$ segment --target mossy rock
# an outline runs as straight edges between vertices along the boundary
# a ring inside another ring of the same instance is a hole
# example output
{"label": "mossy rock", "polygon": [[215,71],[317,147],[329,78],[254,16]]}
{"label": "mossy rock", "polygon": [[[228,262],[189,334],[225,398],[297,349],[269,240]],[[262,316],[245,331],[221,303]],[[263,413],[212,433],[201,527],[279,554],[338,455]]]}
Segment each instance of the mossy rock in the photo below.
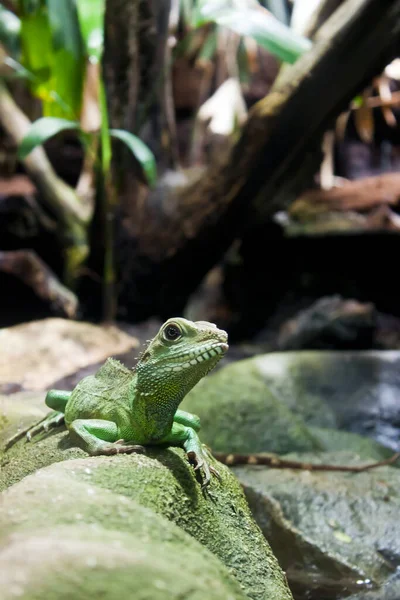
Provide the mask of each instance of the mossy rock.
{"label": "mossy rock", "polygon": [[246,598],[237,581],[213,554],[182,529],[129,498],[91,485],[72,475],[73,471],[61,465],[54,465],[28,477],[1,494],[2,510],[0,516],[0,581],[2,600],[13,600],[17,597],[26,600],[67,600],[74,598],[85,600],[96,598],[115,600],[126,597],[148,600],[178,600],[183,598],[198,599],[202,598],[242,600]]}
{"label": "mossy rock", "polygon": [[[388,459],[393,455],[393,451],[372,439],[353,433],[345,431],[327,428],[311,427],[309,429],[313,436],[317,439],[324,450],[329,452],[338,451],[349,451],[357,454],[360,458],[371,461],[379,461]],[[400,468],[400,461],[396,461],[392,466]]]}
{"label": "mossy rock", "polygon": [[203,379],[191,390],[182,403],[181,408],[196,414],[201,418],[201,439],[215,451],[245,453],[250,452],[268,452],[285,453],[291,451],[308,451],[322,449],[318,441],[309,431],[300,414],[295,414],[284,400],[272,392],[266,384],[256,359],[246,359],[229,365]]}
{"label": "mossy rock", "polygon": [[[252,512],[284,569],[288,578],[289,584],[295,596],[307,593],[307,597],[330,599],[380,586],[395,572],[400,559],[400,471],[390,466],[386,466],[359,473],[324,471],[306,471],[287,469],[280,470],[257,467],[237,467],[233,469],[244,487]],[[343,452],[309,454],[289,454],[284,458],[313,463],[349,465],[354,464],[365,464],[365,460],[354,454]]]}
{"label": "mossy rock", "polygon": [[[282,402],[295,414],[301,417],[307,425],[329,428],[334,428],[338,423],[333,409],[326,401],[323,385],[316,390],[310,378],[300,376],[303,359],[303,352],[274,352],[255,357],[251,360],[265,383],[274,395]],[[323,359],[323,352],[314,352],[314,365],[318,367],[319,361]],[[334,382],[337,386],[339,381]]]}
{"label": "mossy rock", "polygon": [[[9,491],[28,480],[23,478],[45,466],[57,463],[50,467],[60,480],[64,478],[71,479],[85,485],[99,500],[101,505],[103,495],[111,493],[116,497],[114,507],[110,505],[109,519],[116,518],[113,512],[118,512],[119,498],[126,497],[175,523],[213,553],[239,582],[248,597],[257,600],[290,600],[291,596],[285,577],[268,544],[254,521],[239,483],[228,468],[215,462],[216,467],[221,475],[221,481],[213,479],[209,492],[204,494],[184,451],[176,448],[148,448],[145,455],[125,455],[110,457],[89,457],[80,449],[73,447],[68,432],[58,430],[31,443],[20,441],[3,455],[0,482],[2,489],[13,484]],[[67,496],[74,514],[82,510],[72,492]],[[51,506],[47,506],[47,512],[51,511]]]}
{"label": "mossy rock", "polygon": [[[283,402],[294,398],[297,407],[307,424],[322,427],[335,427],[368,436],[395,450],[400,450],[400,404],[398,399],[400,364],[400,351],[306,351],[278,352],[256,358],[270,388]],[[327,413],[334,414],[335,423],[322,422],[318,414],[318,419],[309,419],[307,406],[322,402],[326,405]]]}

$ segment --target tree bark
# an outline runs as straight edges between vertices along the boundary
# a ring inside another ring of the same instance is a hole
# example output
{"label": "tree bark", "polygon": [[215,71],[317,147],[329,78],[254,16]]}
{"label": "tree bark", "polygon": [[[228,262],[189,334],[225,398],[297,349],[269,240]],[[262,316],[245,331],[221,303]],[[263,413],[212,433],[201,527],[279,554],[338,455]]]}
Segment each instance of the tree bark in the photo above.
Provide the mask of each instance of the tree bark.
{"label": "tree bark", "polygon": [[[126,305],[130,318],[144,318],[155,314],[162,318],[182,311],[188,298],[211,267],[223,256],[234,240],[252,227],[268,221],[276,211],[284,209],[304,190],[309,187],[320,165],[322,136],[359,91],[397,55],[400,26],[400,0],[348,0],[341,5],[316,34],[314,47],[293,65],[285,69],[267,97],[253,107],[242,133],[227,162],[216,165],[178,198],[176,211],[168,215],[161,211],[159,203],[145,201],[133,216],[124,216],[122,235],[124,246],[120,267],[122,275],[121,302]],[[129,243],[130,238],[135,231],[135,240]]]}

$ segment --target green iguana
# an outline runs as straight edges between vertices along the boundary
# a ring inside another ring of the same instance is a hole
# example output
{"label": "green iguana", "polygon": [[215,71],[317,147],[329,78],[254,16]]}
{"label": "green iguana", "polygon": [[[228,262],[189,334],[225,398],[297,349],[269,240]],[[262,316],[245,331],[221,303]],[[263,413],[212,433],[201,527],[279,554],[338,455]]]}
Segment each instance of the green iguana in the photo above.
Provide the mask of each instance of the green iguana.
{"label": "green iguana", "polygon": [[[55,411],[26,432],[29,441],[37,434],[65,422],[67,428],[82,449],[92,455],[109,455],[121,453],[143,452],[146,445],[173,445],[183,447],[196,470],[203,470],[203,488],[209,484],[212,473],[218,477],[218,473],[208,462],[208,451],[200,442],[197,432],[200,428],[200,421],[197,416],[178,409],[179,405],[187,393],[212,369],[228,350],[227,333],[208,322],[192,322],[183,318],[174,318],[166,321],[141,355],[134,369],[130,370],[116,360],[109,358],[96,374],[83,378],[72,391],[49,390],[45,400],[46,404]],[[16,438],[20,438],[22,434],[17,434],[9,444]]]}

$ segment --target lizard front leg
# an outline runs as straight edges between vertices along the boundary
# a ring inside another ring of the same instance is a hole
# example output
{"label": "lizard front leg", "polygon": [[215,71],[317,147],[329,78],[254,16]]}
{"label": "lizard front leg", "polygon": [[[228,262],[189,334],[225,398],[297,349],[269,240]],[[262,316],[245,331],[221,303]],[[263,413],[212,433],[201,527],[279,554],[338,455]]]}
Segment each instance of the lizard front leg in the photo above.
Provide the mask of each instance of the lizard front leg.
{"label": "lizard front leg", "polygon": [[174,416],[174,422],[184,425],[193,429],[197,432],[201,429],[200,420],[198,416],[180,409],[177,410]]}
{"label": "lizard front leg", "polygon": [[220,477],[218,472],[212,465],[208,463],[208,456],[196,432],[192,427],[183,425],[175,421],[170,432],[161,442],[177,446],[183,447],[187,454],[190,461],[191,462],[195,463],[195,470],[203,469],[204,479],[202,486],[204,488],[209,485],[211,477],[211,473],[219,478]]}
{"label": "lizard front leg", "polygon": [[144,447],[139,445],[127,443],[120,438],[117,425],[111,421],[99,419],[77,419],[72,422],[68,428],[73,436],[77,438],[78,444],[83,450],[92,455],[110,455],[122,453],[144,452]]}

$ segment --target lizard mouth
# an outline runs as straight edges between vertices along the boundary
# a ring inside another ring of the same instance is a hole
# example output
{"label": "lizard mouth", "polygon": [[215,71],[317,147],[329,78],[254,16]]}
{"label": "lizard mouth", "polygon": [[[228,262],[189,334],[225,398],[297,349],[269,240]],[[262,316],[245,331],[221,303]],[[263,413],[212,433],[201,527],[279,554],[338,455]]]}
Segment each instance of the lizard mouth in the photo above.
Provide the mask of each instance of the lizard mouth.
{"label": "lizard mouth", "polygon": [[217,358],[222,356],[227,351],[229,347],[227,343],[223,342],[214,342],[205,346],[197,355],[197,352],[194,358],[190,361],[192,365],[193,364],[202,362]]}

